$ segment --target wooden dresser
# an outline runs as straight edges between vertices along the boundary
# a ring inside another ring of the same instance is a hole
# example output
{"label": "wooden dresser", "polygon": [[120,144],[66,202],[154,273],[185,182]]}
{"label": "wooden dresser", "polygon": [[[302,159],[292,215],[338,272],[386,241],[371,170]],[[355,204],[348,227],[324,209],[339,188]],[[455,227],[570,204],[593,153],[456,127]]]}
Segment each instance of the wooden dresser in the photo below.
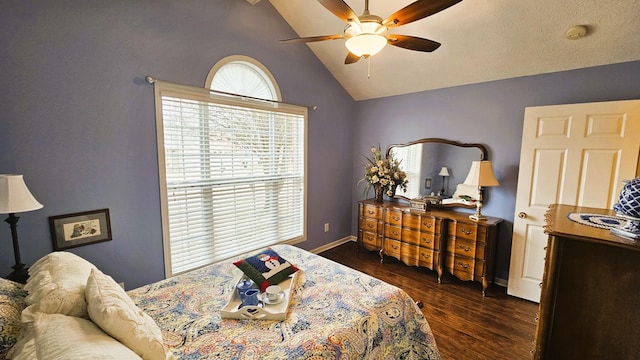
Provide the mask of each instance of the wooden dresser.
{"label": "wooden dresser", "polygon": [[611,210],[561,205],[552,205],[546,215],[547,225],[544,229],[549,235],[536,334],[534,359],[640,359],[640,339],[638,333],[640,326],[640,242],[611,235],[609,230],[579,224],[568,219],[567,215],[574,212],[600,214],[616,216]]}
{"label": "wooden dresser", "polygon": [[495,275],[495,256],[497,236],[497,225],[502,219],[489,217],[485,220],[476,222],[469,219],[469,214],[451,210],[435,209],[428,211],[411,210],[408,204],[402,202],[388,201],[376,203],[371,200],[359,201],[359,219],[358,240],[359,246],[369,250],[380,251],[381,261],[384,255],[396,258],[410,266],[421,266],[437,271],[440,283],[444,268],[450,273],[462,280],[478,281],[483,284],[483,295]]}

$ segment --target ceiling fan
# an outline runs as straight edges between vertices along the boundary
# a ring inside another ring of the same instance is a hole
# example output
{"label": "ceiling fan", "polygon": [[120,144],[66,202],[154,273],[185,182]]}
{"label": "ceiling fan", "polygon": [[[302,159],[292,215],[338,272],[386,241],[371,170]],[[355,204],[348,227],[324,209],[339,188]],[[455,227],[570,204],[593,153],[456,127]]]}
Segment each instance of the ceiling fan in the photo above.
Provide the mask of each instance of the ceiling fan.
{"label": "ceiling fan", "polygon": [[369,1],[365,0],[365,8],[363,14],[358,17],[344,0],[318,0],[322,5],[339,18],[347,23],[343,34],[337,35],[315,36],[280,40],[284,43],[297,42],[310,42],[340,39],[346,39],[346,46],[349,51],[344,64],[356,63],[362,57],[367,58],[379,52],[388,44],[411,50],[426,52],[431,52],[437,49],[441,44],[431,40],[418,37],[388,33],[389,29],[410,23],[424,18],[439,12],[463,0],[418,0],[397,11],[385,19],[375,15],[370,14],[368,7]]}

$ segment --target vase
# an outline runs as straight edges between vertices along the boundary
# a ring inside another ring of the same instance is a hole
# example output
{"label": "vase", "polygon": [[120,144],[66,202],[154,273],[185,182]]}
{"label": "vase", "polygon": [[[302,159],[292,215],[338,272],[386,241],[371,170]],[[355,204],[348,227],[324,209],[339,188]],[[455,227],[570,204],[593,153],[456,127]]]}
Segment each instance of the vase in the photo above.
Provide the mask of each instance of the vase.
{"label": "vase", "polygon": [[381,203],[383,202],[384,188],[383,190],[382,186],[374,186],[374,202],[377,203]]}

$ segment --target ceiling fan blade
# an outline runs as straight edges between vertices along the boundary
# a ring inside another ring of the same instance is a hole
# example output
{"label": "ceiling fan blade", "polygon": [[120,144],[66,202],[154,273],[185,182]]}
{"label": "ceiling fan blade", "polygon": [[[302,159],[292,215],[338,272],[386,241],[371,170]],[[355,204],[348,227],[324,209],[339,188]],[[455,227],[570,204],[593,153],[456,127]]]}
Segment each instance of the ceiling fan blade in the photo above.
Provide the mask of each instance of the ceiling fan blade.
{"label": "ceiling fan blade", "polygon": [[345,64],[351,64],[356,62],[360,60],[361,57],[358,56],[353,54],[354,53],[349,52],[346,57],[345,60]]}
{"label": "ceiling fan blade", "polygon": [[418,0],[397,11],[384,20],[383,24],[388,27],[395,27],[407,24],[414,21],[419,20],[439,12],[463,0]]}
{"label": "ceiling fan blade", "polygon": [[442,45],[437,42],[427,39],[412,36],[392,34],[388,36],[388,44],[411,50],[427,52],[432,52]]}
{"label": "ceiling fan blade", "polygon": [[355,21],[359,21],[358,17],[349,6],[342,0],[319,0],[317,1],[339,18],[346,22]]}
{"label": "ceiling fan blade", "polygon": [[342,35],[326,35],[324,36],[316,36],[308,37],[296,38],[280,40],[281,43],[285,43],[306,42],[311,42],[329,40],[342,39],[345,37]]}

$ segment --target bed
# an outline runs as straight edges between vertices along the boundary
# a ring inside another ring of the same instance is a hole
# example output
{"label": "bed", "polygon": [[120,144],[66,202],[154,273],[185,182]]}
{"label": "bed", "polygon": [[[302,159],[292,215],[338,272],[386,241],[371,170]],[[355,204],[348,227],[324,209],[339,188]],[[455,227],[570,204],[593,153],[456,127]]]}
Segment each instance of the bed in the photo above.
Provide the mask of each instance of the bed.
{"label": "bed", "polygon": [[[81,322],[96,331],[104,330],[111,346],[124,345],[123,353],[130,349],[141,358],[210,359],[440,359],[433,335],[426,320],[412,299],[402,290],[372,277],[296,247],[285,245],[276,245],[271,248],[298,269],[285,320],[242,320],[221,318],[221,310],[235,290],[236,281],[244,274],[233,261],[224,261],[129,291],[116,302],[109,303],[109,292],[91,293],[96,286],[95,277],[100,276],[107,283],[110,278],[88,264],[90,276],[85,288],[87,316],[80,310],[67,311],[69,306],[57,306],[69,313],[62,315],[46,314],[46,321],[40,318],[39,311],[34,311],[31,296],[33,285],[24,287],[29,291],[26,302],[27,307],[22,313],[22,332],[10,355],[15,359],[21,359],[16,353],[34,348],[39,350],[39,340],[46,335],[36,334],[29,347],[23,333],[32,333],[47,324],[61,320]],[[104,302],[102,311],[130,301],[141,317],[138,323],[157,327],[161,340],[160,351],[153,354],[143,352],[157,344],[143,339],[144,347],[130,340],[139,334],[123,336],[105,322],[93,303]],[[37,355],[55,353],[50,349],[42,349]],[[119,291],[110,284],[106,287],[115,293]],[[68,347],[74,351],[78,345]],[[259,254],[255,252],[244,256]]]}

